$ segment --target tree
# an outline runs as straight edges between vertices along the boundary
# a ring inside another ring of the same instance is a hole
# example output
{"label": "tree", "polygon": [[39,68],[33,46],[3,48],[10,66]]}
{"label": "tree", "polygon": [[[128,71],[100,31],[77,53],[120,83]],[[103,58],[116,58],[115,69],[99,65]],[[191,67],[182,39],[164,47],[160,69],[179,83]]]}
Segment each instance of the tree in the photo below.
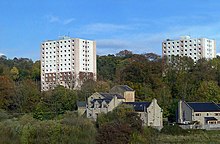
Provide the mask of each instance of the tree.
{"label": "tree", "polygon": [[126,50],[122,50],[124,51],[120,51],[119,53],[116,53],[116,56],[119,57],[129,57],[133,54],[132,51]]}
{"label": "tree", "polygon": [[40,81],[41,76],[40,75],[40,61],[36,61],[33,65],[32,67],[32,71],[31,76],[32,74],[32,79],[37,80],[35,81]]}
{"label": "tree", "polygon": [[217,83],[218,82],[212,81],[204,81],[202,82],[201,82],[200,86],[197,91],[195,96],[194,96],[191,98],[195,101],[208,102],[213,101],[217,103],[219,103],[220,101],[220,89]]}
{"label": "tree", "polygon": [[28,79],[20,82],[19,85],[16,86],[16,102],[18,105],[20,113],[21,112],[27,113],[28,112],[33,112],[38,102],[40,102],[40,95],[41,95],[36,84],[37,83],[35,83],[29,79]]}
{"label": "tree", "polygon": [[4,76],[0,76],[0,108],[7,110],[11,110],[11,111],[16,109],[17,107],[16,103],[15,102],[15,89],[14,84],[8,77]]}
{"label": "tree", "polygon": [[130,136],[132,132],[131,129],[128,124],[124,123],[112,122],[111,123],[107,123],[102,126],[98,131],[98,136],[97,134],[96,140],[98,144],[125,144],[129,143],[130,139]]}
{"label": "tree", "polygon": [[10,73],[14,81],[17,81],[19,77],[19,70],[15,67],[13,67],[10,71]]}
{"label": "tree", "polygon": [[62,86],[58,86],[53,90],[52,90],[42,93],[40,100],[36,107],[34,115],[35,118],[43,120],[46,119],[50,119],[56,117],[61,114],[63,114],[66,110],[72,111],[76,110],[76,103],[78,99],[77,94],[75,91],[68,89],[67,89]]}

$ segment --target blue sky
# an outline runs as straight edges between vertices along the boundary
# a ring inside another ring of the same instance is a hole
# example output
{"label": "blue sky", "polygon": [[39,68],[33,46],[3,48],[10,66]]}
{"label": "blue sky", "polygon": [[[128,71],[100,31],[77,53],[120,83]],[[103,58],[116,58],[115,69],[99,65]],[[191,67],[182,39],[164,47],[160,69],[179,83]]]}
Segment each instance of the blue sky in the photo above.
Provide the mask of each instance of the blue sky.
{"label": "blue sky", "polygon": [[137,53],[144,53],[153,52],[161,55],[161,42],[167,38],[176,39],[183,35],[189,35],[192,37],[205,37],[217,40],[217,52],[220,52],[220,1],[218,0],[16,0],[1,0],[0,3],[1,14],[0,21],[0,52],[10,58],[19,57],[26,57],[35,60],[40,59],[40,43],[45,40],[52,39],[56,39],[60,36],[67,35],[74,37],[96,40],[97,44],[97,54],[101,55],[108,54],[114,54],[122,50],[127,49]]}

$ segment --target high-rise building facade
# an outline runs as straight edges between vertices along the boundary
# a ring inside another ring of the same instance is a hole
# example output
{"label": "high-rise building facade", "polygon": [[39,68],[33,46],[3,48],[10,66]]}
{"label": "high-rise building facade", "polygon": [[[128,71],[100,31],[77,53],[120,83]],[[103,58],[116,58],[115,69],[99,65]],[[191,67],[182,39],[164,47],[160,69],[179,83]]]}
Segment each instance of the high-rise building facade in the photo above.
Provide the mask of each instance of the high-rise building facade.
{"label": "high-rise building facade", "polygon": [[171,61],[171,56],[186,56],[192,58],[194,61],[195,62],[200,59],[202,58],[211,59],[216,57],[216,41],[214,40],[209,39],[205,38],[191,38],[188,36],[183,36],[178,40],[173,40],[167,39],[166,41],[162,42],[162,56],[167,56],[168,60]]}
{"label": "high-rise building facade", "polygon": [[58,85],[61,85],[67,88],[74,89],[79,89],[84,81],[87,79],[91,79],[96,80],[96,42],[94,41],[81,39],[77,38],[63,37],[58,40],[51,40],[45,41],[41,43],[41,91],[46,91],[52,89]]}

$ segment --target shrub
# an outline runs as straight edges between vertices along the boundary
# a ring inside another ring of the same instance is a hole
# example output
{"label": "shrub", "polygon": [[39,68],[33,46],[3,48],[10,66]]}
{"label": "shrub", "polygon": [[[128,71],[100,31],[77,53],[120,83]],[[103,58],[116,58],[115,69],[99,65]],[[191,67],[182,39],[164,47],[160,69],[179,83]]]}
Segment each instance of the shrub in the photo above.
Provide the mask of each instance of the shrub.
{"label": "shrub", "polygon": [[130,139],[130,134],[131,136],[132,131],[129,125],[124,123],[112,122],[110,123],[106,123],[101,126],[98,131],[98,135],[96,136],[96,140],[98,144],[104,144],[102,143],[109,144],[125,144],[129,143]]}
{"label": "shrub", "polygon": [[175,124],[176,125],[167,125],[162,128],[161,133],[169,135],[186,135],[188,133],[187,130],[182,129],[182,128]]}

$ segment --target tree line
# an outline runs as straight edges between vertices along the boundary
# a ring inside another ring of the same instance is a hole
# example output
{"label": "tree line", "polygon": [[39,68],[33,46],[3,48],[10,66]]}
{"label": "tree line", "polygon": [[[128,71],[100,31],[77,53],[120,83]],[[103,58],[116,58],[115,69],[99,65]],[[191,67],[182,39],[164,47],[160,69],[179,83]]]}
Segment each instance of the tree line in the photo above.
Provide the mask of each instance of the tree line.
{"label": "tree line", "polygon": [[[108,114],[101,114],[98,118],[97,122],[93,123],[85,118],[77,116],[74,111],[77,111],[77,101],[85,101],[93,92],[108,92],[114,85],[127,85],[135,90],[136,101],[150,101],[155,97],[163,110],[164,117],[168,117],[170,121],[175,121],[175,113],[179,99],[183,99],[187,101],[198,101],[202,102],[209,101],[220,103],[220,58],[218,57],[211,60],[201,59],[195,63],[191,58],[183,57],[173,56],[171,62],[168,63],[166,58],[153,53],[139,54],[135,54],[128,50],[124,50],[114,55],[97,56],[97,81],[87,80],[82,86],[81,90],[72,90],[59,86],[52,90],[45,92],[40,92],[40,61],[33,61],[27,58],[20,58],[8,59],[5,57],[0,57],[0,135],[1,133],[0,143],[54,143],[58,142],[71,143],[129,143],[154,143],[160,134],[159,132],[151,128],[143,127],[140,119],[133,109],[123,105]],[[172,128],[166,127],[161,132],[166,134],[178,130],[180,134],[187,133],[176,127]],[[110,133],[114,137],[109,137]]]}
{"label": "tree line", "polygon": [[136,101],[150,101],[155,97],[164,111],[164,117],[173,118],[178,99],[183,99],[187,101],[199,101],[203,102],[208,101],[220,102],[220,58],[218,57],[211,60],[203,59],[198,60],[196,63],[189,57],[183,57],[173,56],[171,62],[168,63],[166,58],[163,58],[158,55],[153,53],[139,54],[133,54],[131,51],[125,50],[113,55],[97,56],[97,81],[87,80],[82,86],[81,90],[70,90],[60,86],[52,90],[45,92],[40,92],[40,61],[33,62],[31,59],[25,58],[20,58],[8,59],[5,57],[0,57],[0,108],[10,112],[25,113],[34,113],[34,116],[41,119],[53,117],[67,110],[76,110],[76,102],[84,100],[94,92],[108,92],[110,88],[116,85],[125,84],[129,86],[135,90]]}

